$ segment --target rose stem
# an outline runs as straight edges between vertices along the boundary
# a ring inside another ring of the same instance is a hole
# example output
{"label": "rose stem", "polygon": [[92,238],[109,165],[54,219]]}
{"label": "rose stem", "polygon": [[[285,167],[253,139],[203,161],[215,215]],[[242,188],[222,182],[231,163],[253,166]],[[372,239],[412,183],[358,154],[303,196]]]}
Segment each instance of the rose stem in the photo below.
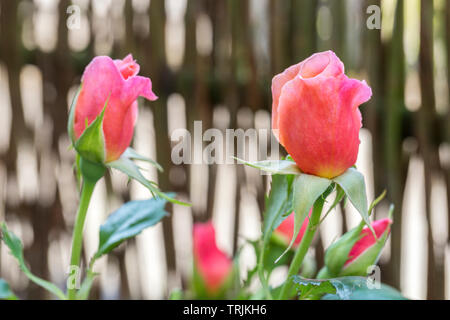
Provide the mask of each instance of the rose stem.
{"label": "rose stem", "polygon": [[307,229],[296,251],[292,262],[289,268],[287,278],[284,283],[281,290],[277,300],[283,300],[287,299],[292,286],[292,282],[291,278],[298,273],[302,264],[304,258],[309,248],[314,237],[316,231],[319,224],[321,214],[324,203],[324,199],[320,196],[316,201],[314,205],[313,209]]}
{"label": "rose stem", "polygon": [[[96,183],[89,180],[84,179],[82,187],[80,201],[76,217],[72,240],[72,247],[70,264],[71,270],[74,266],[78,268],[80,264],[80,259],[82,247],[83,232],[86,215],[87,211],[94,188]],[[73,286],[68,287],[68,299],[71,300],[75,299],[76,295],[76,287],[72,285]],[[77,273],[76,275],[78,279],[78,275],[79,270],[75,269]]]}

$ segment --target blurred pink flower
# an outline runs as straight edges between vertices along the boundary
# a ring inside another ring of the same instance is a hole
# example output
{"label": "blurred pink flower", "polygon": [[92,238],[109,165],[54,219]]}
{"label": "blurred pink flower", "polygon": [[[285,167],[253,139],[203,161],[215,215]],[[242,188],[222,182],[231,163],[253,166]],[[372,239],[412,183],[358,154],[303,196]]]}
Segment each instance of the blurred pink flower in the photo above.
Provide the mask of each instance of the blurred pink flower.
{"label": "blurred pink flower", "polygon": [[[288,246],[292,240],[294,229],[294,220],[295,214],[293,211],[288,217],[284,219],[282,223],[274,230],[274,234],[285,243],[286,246]],[[296,248],[300,243],[309,223],[309,217],[307,217],[304,221],[296,238],[293,245],[293,248]],[[310,210],[309,216],[311,215],[312,210]]]}
{"label": "blurred pink flower", "polygon": [[217,292],[225,283],[232,271],[232,260],[216,246],[215,231],[212,222],[207,223],[197,223],[194,225],[193,236],[194,241],[193,245],[195,266],[199,274],[204,281],[208,293],[213,294]]}

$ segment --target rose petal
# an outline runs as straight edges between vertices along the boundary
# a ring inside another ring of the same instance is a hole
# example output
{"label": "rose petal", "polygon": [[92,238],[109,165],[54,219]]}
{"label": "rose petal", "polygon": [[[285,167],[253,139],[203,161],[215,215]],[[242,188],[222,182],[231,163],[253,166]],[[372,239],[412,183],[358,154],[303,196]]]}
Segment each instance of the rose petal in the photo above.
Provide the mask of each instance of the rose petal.
{"label": "rose petal", "polygon": [[272,109],[272,128],[276,130],[278,127],[278,111],[279,97],[281,93],[282,88],[288,81],[293,79],[298,73],[301,66],[301,62],[288,68],[282,73],[274,77],[272,81],[272,96],[273,100]]}

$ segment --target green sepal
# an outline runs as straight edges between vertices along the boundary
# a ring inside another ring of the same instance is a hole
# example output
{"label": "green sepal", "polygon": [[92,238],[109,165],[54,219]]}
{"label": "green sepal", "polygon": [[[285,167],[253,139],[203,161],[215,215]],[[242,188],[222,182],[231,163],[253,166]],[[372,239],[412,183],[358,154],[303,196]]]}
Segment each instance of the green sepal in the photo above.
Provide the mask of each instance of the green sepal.
{"label": "green sepal", "polygon": [[249,166],[272,174],[289,175],[300,175],[302,172],[298,167],[295,162],[287,158],[283,160],[266,160],[250,162],[235,157],[233,158],[244,164]]}
{"label": "green sepal", "polygon": [[105,163],[107,167],[116,169],[126,174],[129,178],[137,181],[146,187],[152,194],[152,195],[160,197],[169,201],[173,203],[186,206],[190,206],[190,204],[183,202],[171,197],[159,190],[159,189],[155,182],[150,181],[145,178],[140,171],[138,166],[129,158],[125,155],[126,156],[122,155],[120,158],[114,161]]}
{"label": "green sepal", "polygon": [[[376,205],[381,202],[384,198],[386,194],[386,190],[384,190],[377,198],[373,200],[369,207],[368,212],[369,216],[371,215],[372,211]],[[393,206],[392,204],[390,210],[393,210]],[[393,213],[390,211],[389,214]]]}
{"label": "green sepal", "polygon": [[160,164],[153,160],[149,158],[139,154],[132,148],[130,147],[128,147],[122,155],[122,156],[131,160],[137,160],[147,162],[151,164],[153,166],[159,171],[162,172],[164,171]]}
{"label": "green sepal", "polygon": [[347,197],[353,205],[357,210],[366,224],[375,236],[375,233],[372,226],[370,223],[367,202],[366,188],[365,185],[364,176],[358,171],[352,167],[347,169],[343,174],[337,177],[333,178],[333,181],[339,185],[344,191]]}
{"label": "green sepal", "polygon": [[335,277],[339,275],[345,263],[348,259],[349,254],[351,250],[354,245],[361,237],[361,232],[364,226],[364,221],[356,227],[352,229],[339,238],[339,239],[328,247],[326,251],[324,260],[330,276]]}
{"label": "green sepal", "polygon": [[81,157],[92,162],[100,163],[104,163],[106,155],[105,141],[104,137],[103,128],[103,122],[105,111],[109,100],[109,96],[102,110],[98,116],[92,122],[83,132],[79,138],[79,139],[75,141],[74,146],[75,150],[79,153]]}
{"label": "green sepal", "polygon": [[341,202],[345,201],[346,197],[345,192],[340,186],[336,184],[336,195],[334,200],[332,204],[327,211],[323,217],[321,218],[320,222],[321,224],[330,213],[333,209],[335,209],[337,205]]}

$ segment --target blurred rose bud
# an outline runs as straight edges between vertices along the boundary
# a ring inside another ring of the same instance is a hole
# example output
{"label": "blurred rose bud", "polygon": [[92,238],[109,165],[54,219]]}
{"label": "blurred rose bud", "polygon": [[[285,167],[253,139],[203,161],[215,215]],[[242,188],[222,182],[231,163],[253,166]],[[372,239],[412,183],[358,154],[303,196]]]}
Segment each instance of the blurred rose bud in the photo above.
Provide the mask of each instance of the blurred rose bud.
{"label": "blurred rose bud", "polygon": [[217,247],[215,237],[215,230],[212,223],[208,222],[209,223],[195,223],[193,230],[194,269],[194,273],[200,278],[202,283],[201,287],[205,289],[207,296],[214,296],[224,289],[230,280],[233,268],[233,262],[228,256]]}
{"label": "blurred rose bud", "polygon": [[300,169],[305,173],[330,178],[340,175],[356,162],[359,146],[359,130],[361,126],[361,115],[358,106],[369,100],[372,94],[370,87],[363,81],[348,78],[344,73],[344,65],[332,51],[327,51],[315,54],[296,65],[291,66],[282,73],[274,77],[272,81],[272,127],[280,142],[292,157]]}
{"label": "blurred rose bud", "polygon": [[[293,211],[288,217],[284,219],[280,225],[273,231],[272,237],[274,241],[281,244],[286,247],[289,245],[292,239],[294,230],[294,220],[295,214]],[[304,234],[305,233],[309,223],[309,217],[307,217],[304,221],[291,249],[297,248],[301,241]],[[309,216],[311,215],[312,210],[310,210]]]}
{"label": "blurred rose bud", "polygon": [[326,270],[322,270],[320,278],[326,277],[349,276],[366,276],[368,267],[376,264],[390,232],[391,219],[387,218],[375,221],[372,223],[377,239],[366,225],[364,228],[362,223],[357,227],[351,230],[345,234],[328,248],[325,255],[325,260]]}
{"label": "blurred rose bud", "polygon": [[118,159],[130,144],[138,112],[137,98],[141,96],[153,101],[157,99],[156,95],[152,92],[152,84],[150,78],[138,76],[139,66],[130,54],[122,60],[114,60],[106,56],[95,57],[86,68],[81,80],[82,86],[77,98],[73,105],[69,122],[69,132],[74,146],[85,130],[105,109],[102,125],[102,136],[98,139],[92,138],[92,143],[87,143],[81,148],[76,148],[81,156],[94,162],[109,162]]}

